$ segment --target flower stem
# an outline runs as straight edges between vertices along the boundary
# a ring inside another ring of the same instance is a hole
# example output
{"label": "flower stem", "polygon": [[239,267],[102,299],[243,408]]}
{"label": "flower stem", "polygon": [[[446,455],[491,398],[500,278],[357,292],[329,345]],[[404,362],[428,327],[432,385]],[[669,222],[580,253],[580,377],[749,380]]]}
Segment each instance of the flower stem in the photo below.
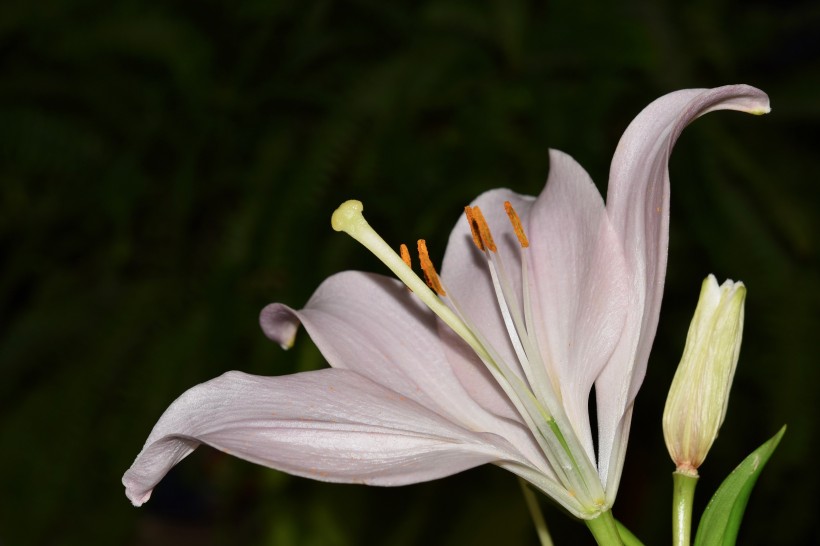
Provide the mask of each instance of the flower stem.
{"label": "flower stem", "polygon": [[610,510],[606,510],[594,519],[585,520],[586,524],[599,546],[624,546],[619,534],[615,520]]}
{"label": "flower stem", "polygon": [[536,496],[525,480],[519,478],[519,482],[528,508],[535,526],[541,546],[553,546],[553,542],[550,535]]}
{"label": "flower stem", "polygon": [[672,513],[673,531],[673,546],[690,546],[690,541],[692,514],[692,508],[695,488],[698,480],[698,476],[675,471],[673,474],[673,509]]}

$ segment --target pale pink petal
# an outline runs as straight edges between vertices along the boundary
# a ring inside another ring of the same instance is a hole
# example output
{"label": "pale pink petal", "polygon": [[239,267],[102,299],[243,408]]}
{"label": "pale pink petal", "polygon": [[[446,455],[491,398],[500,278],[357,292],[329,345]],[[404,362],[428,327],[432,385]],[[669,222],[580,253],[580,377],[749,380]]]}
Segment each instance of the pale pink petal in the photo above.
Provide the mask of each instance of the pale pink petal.
{"label": "pale pink petal", "polygon": [[768,97],[760,90],[743,84],[712,89],[697,89],[677,91],[660,98],[643,110],[630,125],[620,141],[612,162],[607,199],[607,210],[624,249],[631,278],[630,287],[633,302],[624,333],[613,357],[612,364],[605,369],[597,384],[597,396],[600,436],[600,469],[602,478],[606,480],[613,441],[624,436],[618,429],[621,425],[621,417],[633,400],[644,377],[649,352],[656,330],[665,276],[668,240],[669,202],[668,162],[672,147],[685,126],[704,113],[725,109],[761,114],[769,111]]}
{"label": "pale pink petal", "polygon": [[608,361],[622,331],[628,302],[624,288],[628,281],[622,249],[609,221],[601,195],[584,169],[568,155],[551,149],[549,177],[545,189],[536,200],[525,220],[530,246],[525,255],[530,265],[530,291],[533,309],[534,327],[542,356],[570,421],[583,444],[591,461],[595,461],[588,409],[589,395],[594,382]]}
{"label": "pale pink petal", "polygon": [[[761,114],[769,111],[768,97],[761,90],[745,85],[736,85],[710,89],[695,89],[678,91],[659,98],[642,111],[633,121],[622,136],[612,161],[607,198],[607,210],[624,247],[636,290],[645,296],[645,316],[641,322],[641,341],[638,351],[638,360],[645,363],[654,336],[663,288],[668,242],[669,185],[668,162],[674,143],[686,125],[698,117],[711,111],[728,109]],[[636,392],[644,374],[638,374],[632,395]]]}
{"label": "pale pink petal", "polygon": [[[301,322],[332,367],[350,369],[473,430],[497,433],[513,441],[517,448],[542,467],[546,467],[546,461],[525,425],[518,419],[502,419],[484,410],[465,389],[455,374],[446,354],[452,353],[439,335],[435,316],[399,281],[375,274],[350,271],[334,275],[323,282],[302,310],[294,310],[282,304],[271,304],[261,311],[260,322],[267,337],[288,346]],[[458,360],[458,365],[484,366],[475,359],[466,364]],[[451,342],[460,346],[464,343],[457,338]]]}
{"label": "pale pink petal", "polygon": [[421,482],[447,476],[485,463],[506,461],[530,466],[505,440],[495,435],[474,433],[464,429],[422,406],[351,371],[328,369],[280,377],[262,377],[232,372],[190,389],[171,405],[155,426],[143,449],[123,478],[127,496],[138,506],[147,501],[153,489],[169,470],[202,443],[243,459],[293,474],[325,481],[392,486]]}
{"label": "pale pink petal", "polygon": [[[466,218],[462,215],[457,221],[450,235],[441,269],[441,277],[448,292],[447,299],[451,300],[490,344],[499,356],[519,375],[523,375],[502,318],[484,253],[476,247]],[[514,292],[520,297],[521,291],[521,262],[520,245],[505,211],[504,202],[509,200],[520,216],[526,215],[533,201],[532,197],[520,195],[506,189],[496,189],[484,193],[472,202],[470,206],[479,206],[490,228]],[[494,413],[512,419],[520,419],[515,408],[484,367],[466,346],[459,347],[455,342],[447,345],[456,349],[447,353],[460,380],[477,401]],[[442,326],[442,336],[453,340],[457,337],[446,328]]]}
{"label": "pale pink petal", "polygon": [[294,336],[300,323],[304,325],[309,335],[332,367],[353,370],[376,382],[432,408],[455,407],[470,402],[463,390],[446,388],[458,385],[457,381],[447,381],[444,377],[450,369],[442,353],[433,314],[398,281],[381,275],[347,270],[329,277],[319,286],[303,309],[297,310],[277,303],[266,306],[260,314],[260,325],[267,336],[283,345]]}

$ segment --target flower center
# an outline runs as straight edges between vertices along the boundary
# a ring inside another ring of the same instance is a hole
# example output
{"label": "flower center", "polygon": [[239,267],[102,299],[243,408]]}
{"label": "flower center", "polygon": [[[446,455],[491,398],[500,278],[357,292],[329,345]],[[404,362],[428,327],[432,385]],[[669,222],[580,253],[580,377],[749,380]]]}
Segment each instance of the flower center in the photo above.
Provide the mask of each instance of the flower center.
{"label": "flower center", "polygon": [[[541,357],[537,343],[527,326],[533,324],[528,287],[528,271],[525,259],[521,262],[522,291],[520,295],[514,290],[487,223],[479,207],[465,207],[465,213],[475,245],[485,255],[499,309],[507,332],[524,377],[511,368],[461,310],[452,297],[448,298],[449,306],[441,299],[448,294],[430,259],[425,241],[419,239],[417,248],[424,281],[412,271],[410,254],[406,246],[401,244],[400,254],[395,252],[364,219],[362,202],[351,199],[342,204],[331,216],[333,230],[345,232],[363,245],[385,264],[421,301],[470,346],[511,401],[541,447],[563,487],[588,510],[595,511],[601,507],[599,499],[603,494],[594,464],[586,456],[564,413],[560,400],[560,389],[549,375]],[[509,202],[505,202],[505,208],[523,253],[529,246],[529,242],[517,213]]]}

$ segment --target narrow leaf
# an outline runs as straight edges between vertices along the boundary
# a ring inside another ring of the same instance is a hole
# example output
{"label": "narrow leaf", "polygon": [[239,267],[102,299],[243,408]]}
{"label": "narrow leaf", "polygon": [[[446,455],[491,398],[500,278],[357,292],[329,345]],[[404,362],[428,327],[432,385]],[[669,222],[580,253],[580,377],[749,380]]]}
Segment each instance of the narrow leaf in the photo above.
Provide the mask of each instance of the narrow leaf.
{"label": "narrow leaf", "polygon": [[616,520],[615,522],[619,534],[624,546],[645,546],[625,525],[623,525],[620,521]]}
{"label": "narrow leaf", "polygon": [[774,451],[785,432],[785,425],[777,434],[753,452],[736,467],[724,481],[709,502],[704,512],[700,522],[695,540],[695,546],[734,546],[741,521],[752,489],[762,469]]}

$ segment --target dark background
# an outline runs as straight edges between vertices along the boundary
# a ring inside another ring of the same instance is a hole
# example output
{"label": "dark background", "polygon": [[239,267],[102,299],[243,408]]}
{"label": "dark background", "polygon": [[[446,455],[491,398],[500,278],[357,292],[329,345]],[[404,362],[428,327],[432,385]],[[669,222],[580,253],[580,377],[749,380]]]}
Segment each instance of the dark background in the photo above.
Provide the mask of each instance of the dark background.
{"label": "dark background", "polygon": [[[659,425],[663,405],[702,279],[710,272],[748,284],[746,335],[726,423],[702,471],[698,502],[701,507],[730,469],[786,422],[790,428],[753,493],[740,538],[741,544],[818,544],[818,358],[818,118],[820,114],[820,4],[809,2],[627,0],[618,4],[551,1],[375,1],[103,2],[96,0],[48,0],[0,4],[0,544],[172,544],[327,545],[396,544],[537,544],[516,480],[492,466],[436,482],[396,489],[324,484],[284,475],[201,448],[168,477],[143,509],[132,508],[119,481],[164,408],[187,388],[231,369],[271,375],[321,367],[324,361],[304,334],[288,354],[264,338],[256,323],[259,309],[274,300],[300,307],[323,278],[346,268],[385,271],[362,247],[329,228],[330,213],[346,198],[364,199],[370,221],[393,244],[425,237],[437,264],[462,206],[483,190],[504,185],[530,195],[539,192],[548,172],[547,147],[563,149],[581,162],[605,192],[609,162],[621,132],[647,103],[674,89],[748,82],[769,92],[774,112],[763,118],[732,113],[709,114],[685,131],[672,158],[672,228],[666,298],[646,381],[638,399],[627,464],[614,512],[648,544],[669,544],[670,471]],[[544,503],[557,544],[586,544],[587,531]]]}

